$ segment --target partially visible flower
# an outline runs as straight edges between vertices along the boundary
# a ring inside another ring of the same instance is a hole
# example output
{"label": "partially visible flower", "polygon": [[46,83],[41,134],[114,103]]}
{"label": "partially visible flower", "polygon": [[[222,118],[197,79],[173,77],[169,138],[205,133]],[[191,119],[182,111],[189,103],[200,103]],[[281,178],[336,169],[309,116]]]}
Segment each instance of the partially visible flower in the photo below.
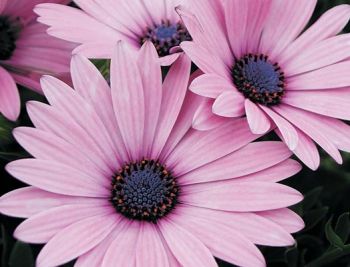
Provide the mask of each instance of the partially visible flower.
{"label": "partially visible flower", "polygon": [[50,2],[63,3],[69,1],[61,0],[1,0],[0,3],[0,112],[7,118],[14,121],[18,118],[20,111],[20,100],[17,88],[16,83],[37,91],[41,92],[39,81],[40,77],[44,74],[48,74],[57,76],[68,79],[70,57],[73,46],[63,41],[50,36],[46,32],[46,27],[36,22],[36,16],[33,12],[34,5],[44,2]]}
{"label": "partially visible flower", "polygon": [[[350,152],[350,127],[338,119],[350,120],[350,34],[337,35],[348,22],[350,15],[350,5],[340,5],[328,11],[315,23],[303,32],[315,8],[316,0],[258,0],[254,1],[228,0],[224,1],[224,10],[216,20],[211,18],[210,0],[193,0],[191,10],[181,5],[178,10],[193,39],[193,42],[183,42],[181,46],[194,62],[205,74],[194,81],[190,89],[194,92],[208,98],[206,103],[197,114],[193,126],[198,129],[206,129],[214,126],[225,117],[235,117],[246,116],[252,132],[262,134],[270,130],[271,125],[276,125],[277,133],[294,153],[311,169],[318,169],[320,158],[315,142],[319,145],[339,163],[343,163],[339,150]],[[212,21],[206,24],[200,23],[204,18]],[[219,34],[222,30],[226,31],[226,37]]]}
{"label": "partially visible flower", "polygon": [[119,41],[111,66],[111,89],[92,63],[77,54],[72,61],[72,76],[75,90],[58,80],[47,76],[42,79],[42,87],[50,105],[34,102],[28,103],[28,111],[36,128],[21,127],[15,130],[14,134],[19,143],[36,158],[18,160],[7,165],[6,170],[15,177],[31,186],[13,191],[0,198],[0,211],[8,215],[27,218],[16,230],[14,234],[20,240],[33,243],[47,243],[39,254],[37,261],[37,267],[57,266],[78,257],[75,266],[97,267],[124,266],[150,266],[154,267],[179,266],[217,266],[213,256],[238,265],[255,267],[266,266],[262,254],[254,244],[274,246],[286,246],[295,243],[291,234],[303,228],[303,221],[286,207],[300,201],[302,197],[298,192],[277,182],[294,174],[300,170],[300,165],[289,157],[292,153],[280,142],[259,142],[248,144],[258,136],[251,133],[245,119],[229,122],[211,131],[197,131],[191,128],[193,115],[201,99],[187,90],[191,65],[190,61],[183,53],[172,66],[162,85],[161,70],[156,50],[151,43],[146,42],[137,57]]}
{"label": "partially visible flower", "polygon": [[179,45],[182,41],[191,40],[191,38],[175,10],[175,6],[179,4],[188,2],[183,0],[144,0],[140,1],[112,0],[77,0],[73,1],[83,10],[78,10],[74,8],[55,4],[43,4],[39,5],[35,8],[35,12],[40,16],[38,20],[43,23],[50,26],[48,33],[59,38],[75,43],[82,44],[73,52],[78,53],[90,58],[110,58],[114,47],[118,40],[123,40],[129,43],[137,51],[145,41],[151,41],[155,46],[161,61],[162,65],[169,65],[173,63],[179,55]]}

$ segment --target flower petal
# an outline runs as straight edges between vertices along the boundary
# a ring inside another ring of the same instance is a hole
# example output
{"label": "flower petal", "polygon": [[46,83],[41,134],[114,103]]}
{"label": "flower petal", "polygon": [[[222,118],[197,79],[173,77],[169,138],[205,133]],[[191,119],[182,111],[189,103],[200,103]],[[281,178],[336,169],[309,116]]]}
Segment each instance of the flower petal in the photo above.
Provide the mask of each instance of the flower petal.
{"label": "flower petal", "polygon": [[[140,234],[140,228],[139,224],[134,222],[135,223],[130,223],[125,227],[123,231],[120,231],[117,237],[111,244],[105,254],[101,267],[120,266],[135,266],[135,255],[136,257],[135,245]],[[116,251],[121,251],[124,253],[116,253]]]}
{"label": "flower petal", "polygon": [[182,194],[181,201],[186,204],[213,209],[229,211],[236,211],[243,212],[268,210],[281,208],[295,204],[299,202],[303,199],[302,195],[297,191],[284,185],[267,182],[240,182],[231,182],[229,187],[223,184],[216,185],[215,183],[199,184],[195,184],[186,187],[187,194]]}
{"label": "flower petal", "polygon": [[348,71],[350,67],[350,61],[346,61],[329,66],[300,75],[288,78],[287,82],[289,90],[307,90],[328,89],[339,88],[349,86],[350,82],[350,76],[348,75]]}
{"label": "flower petal", "polygon": [[113,214],[109,214],[102,216],[100,215],[88,218],[77,222],[65,228],[55,235],[44,247],[39,254],[36,262],[38,267],[57,266],[70,261],[79,256],[85,253],[96,246],[112,231],[116,224],[116,216]]}
{"label": "flower petal", "polygon": [[244,97],[238,92],[232,90],[230,91],[225,91],[220,94],[216,99],[214,103],[212,108],[213,112],[214,113],[220,116],[227,117],[238,117],[244,115],[245,112],[243,102],[244,104]]}
{"label": "flower petal", "polygon": [[160,221],[159,226],[160,230],[170,249],[176,258],[182,266],[201,266],[216,267],[217,265],[214,258],[209,250],[203,243],[190,233],[188,231],[168,220],[166,221]]}
{"label": "flower petal", "polygon": [[[209,219],[184,216],[182,220],[178,220],[177,224],[181,226],[202,241],[204,245],[208,247],[212,254],[217,257],[228,262],[241,266],[254,267],[260,266],[262,267],[266,266],[265,261],[263,256],[256,246],[247,238],[242,234],[245,232],[240,232],[233,228],[223,223],[219,223]],[[213,215],[208,212],[208,216]],[[217,212],[215,216],[220,216]],[[196,212],[197,208],[192,210]]]}
{"label": "flower petal", "polygon": [[315,141],[317,143],[329,154],[340,164],[342,163],[342,158],[339,152],[337,147],[333,141],[335,135],[328,135],[326,130],[330,126],[324,126],[320,127],[319,123],[323,124],[322,123],[323,118],[320,116],[315,116],[315,114],[285,105],[281,105],[283,106],[274,107],[275,111],[280,114],[287,119]]}
{"label": "flower petal", "polygon": [[9,163],[6,167],[6,169],[11,175],[24,182],[35,186],[41,189],[55,193],[75,196],[98,197],[106,197],[110,194],[108,189],[110,182],[106,179],[97,181],[95,177],[91,177],[84,173],[67,165],[56,162],[46,160],[34,159],[22,159]]}
{"label": "flower petal", "polygon": [[289,2],[273,1],[261,38],[260,45],[260,49],[262,53],[270,55],[270,59],[275,60],[278,55],[299,35],[307,24],[316,6],[317,0],[311,0],[307,1],[301,0],[295,0]]}
{"label": "flower petal", "polygon": [[[233,152],[246,145],[260,136],[251,133],[245,119],[241,118],[242,119],[231,120],[219,127],[209,131],[199,131],[191,130],[186,136],[178,145],[165,161],[167,166],[171,169],[176,176],[182,175],[192,170],[216,160]],[[235,139],[231,137],[235,135]]]}
{"label": "flower petal", "polygon": [[223,124],[226,120],[224,117],[215,115],[212,111],[213,100],[209,99],[204,99],[201,104],[196,111],[193,118],[192,127],[197,130],[204,131],[211,130]]}
{"label": "flower petal", "polygon": [[284,141],[286,143],[290,150],[295,150],[298,144],[298,134],[295,128],[295,127],[282,117],[269,108],[266,107],[262,105],[259,105],[262,110],[272,119],[280,131]]}
{"label": "flower petal", "polygon": [[83,219],[95,216],[102,216],[111,212],[109,207],[104,207],[102,203],[104,202],[104,205],[109,205],[108,201],[104,200],[103,202],[97,200],[95,204],[84,204],[66,205],[50,209],[33,216],[26,220],[17,227],[13,235],[18,239],[24,242],[35,243],[46,243],[57,233],[66,227]]}
{"label": "flower petal", "polygon": [[231,91],[236,90],[232,83],[231,83],[223,77],[216,74],[203,74],[194,80],[191,84],[189,88],[192,92],[202,96],[212,98],[216,98],[224,91],[233,90]]}
{"label": "flower petal", "polygon": [[115,114],[121,133],[129,154],[133,160],[139,160],[142,156],[143,148],[142,144],[143,142],[145,115],[144,91],[143,88],[140,73],[136,63],[136,60],[129,47],[126,47],[126,44],[122,42],[118,42],[111,64],[111,83],[112,97]]}
{"label": "flower petal", "polygon": [[255,134],[264,134],[270,130],[271,126],[270,120],[268,118],[264,112],[255,104],[248,99],[246,99],[245,102],[245,110],[250,129]]}
{"label": "flower petal", "polygon": [[288,62],[292,62],[297,55],[302,54],[303,50],[309,46],[323,40],[336,35],[345,27],[348,22],[350,18],[350,5],[339,5],[327,11],[310,27],[285,49],[281,54],[279,58],[279,63],[283,65]]}
{"label": "flower petal", "polygon": [[16,84],[14,80],[11,76],[4,68],[0,67],[0,89],[1,87],[0,94],[0,112],[8,119],[14,121],[16,121],[20,113],[20,98]]}
{"label": "flower petal", "polygon": [[172,66],[169,71],[163,83],[163,94],[159,118],[157,126],[156,134],[154,138],[152,149],[151,158],[158,158],[162,151],[166,142],[169,137],[179,115],[186,95],[190,75],[190,71],[191,63],[188,57],[183,53],[178,59]]}
{"label": "flower petal", "polygon": [[345,89],[327,90],[299,91],[290,91],[282,101],[287,104],[295,107],[313,112],[330,117],[338,118],[345,120],[350,120],[350,88]]}
{"label": "flower petal", "polygon": [[140,232],[136,247],[136,267],[144,267],[146,262],[148,266],[157,267],[170,267],[167,256],[166,252],[162,243],[161,237],[159,232],[155,225],[147,223],[143,223]]}
{"label": "flower petal", "polygon": [[190,172],[179,178],[179,182],[182,184],[188,184],[214,181],[218,180],[222,180],[240,177],[255,173],[278,164],[291,156],[292,152],[291,153],[282,142],[257,142],[249,144],[237,151],[215,161],[207,164]]}
{"label": "flower petal", "polygon": [[272,210],[259,212],[257,214],[276,223],[284,228],[289,232],[294,233],[299,231],[305,227],[305,225],[301,217],[294,212],[289,209],[285,208],[281,208],[283,209]]}
{"label": "flower petal", "polygon": [[[153,141],[157,126],[158,118],[160,113],[162,98],[162,82],[161,69],[158,60],[158,55],[156,50],[154,46],[151,42],[146,42],[142,47],[139,53],[138,62],[138,66],[140,70],[143,86],[144,91],[145,111],[146,117],[145,115],[143,145],[145,146],[144,151],[144,156],[148,157],[152,147]],[[147,67],[145,67],[145,63],[147,63]]]}

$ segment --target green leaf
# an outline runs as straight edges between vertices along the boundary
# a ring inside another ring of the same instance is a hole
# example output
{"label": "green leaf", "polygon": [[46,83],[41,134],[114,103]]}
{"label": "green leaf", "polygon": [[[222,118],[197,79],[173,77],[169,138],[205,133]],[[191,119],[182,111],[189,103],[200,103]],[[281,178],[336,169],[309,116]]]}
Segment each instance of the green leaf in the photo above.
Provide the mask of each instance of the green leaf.
{"label": "green leaf", "polygon": [[330,218],[326,224],[325,227],[325,232],[327,240],[335,247],[340,248],[344,248],[344,243],[342,240],[336,233],[333,229],[332,225],[331,224],[332,218]]}
{"label": "green leaf", "polygon": [[289,267],[298,267],[299,256],[299,252],[296,246],[293,247],[286,250],[285,255],[286,262],[288,266]]}
{"label": "green leaf", "polygon": [[1,266],[5,266],[7,265],[7,261],[9,254],[10,247],[12,246],[12,241],[10,236],[7,232],[4,226],[5,225],[1,225],[1,244],[2,248],[1,261]]}
{"label": "green leaf", "polygon": [[334,248],[326,253],[324,254],[320,257],[307,264],[305,267],[319,267],[324,266],[330,263],[332,263],[344,256],[350,255],[350,245],[347,245],[342,248],[344,249],[338,248]]}
{"label": "green leaf", "polygon": [[307,211],[312,208],[312,207],[316,205],[316,204],[319,200],[321,193],[323,189],[322,187],[317,187],[307,193],[306,194],[302,203],[303,203],[303,207],[304,211]]}
{"label": "green leaf", "polygon": [[110,60],[104,59],[91,59],[92,63],[96,66],[105,79],[107,79],[108,81],[110,74]]}
{"label": "green leaf", "polygon": [[344,213],[338,218],[335,229],[336,234],[340,237],[344,244],[348,240],[350,233],[350,213],[348,212],[346,213]]}
{"label": "green leaf", "polygon": [[306,212],[303,217],[306,226],[302,231],[304,232],[308,230],[313,228],[316,225],[325,217],[328,212],[328,207],[322,207]]}
{"label": "green leaf", "polygon": [[29,267],[34,267],[35,264],[33,254],[30,246],[27,244],[17,241],[12,250],[9,261],[9,266],[12,267],[24,267],[22,266]]}

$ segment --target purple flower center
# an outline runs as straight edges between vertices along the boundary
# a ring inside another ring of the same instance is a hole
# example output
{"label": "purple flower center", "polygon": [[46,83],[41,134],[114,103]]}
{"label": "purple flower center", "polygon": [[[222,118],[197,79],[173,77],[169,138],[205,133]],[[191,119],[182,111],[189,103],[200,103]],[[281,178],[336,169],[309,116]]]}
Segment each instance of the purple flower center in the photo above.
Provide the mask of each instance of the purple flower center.
{"label": "purple flower center", "polygon": [[140,39],[140,45],[147,41],[151,41],[155,46],[157,50],[159,56],[162,57],[171,54],[171,48],[179,46],[182,41],[188,41],[192,40],[192,39],[186,28],[180,22],[176,23],[172,23],[168,20],[163,22],[159,25],[156,25],[152,27],[147,28],[144,35]]}
{"label": "purple flower center", "polygon": [[112,194],[111,201],[116,210],[127,218],[131,219],[148,221],[156,223],[156,221],[169,213],[175,206],[177,202],[177,198],[179,193],[179,189],[175,179],[159,162],[151,160],[142,160],[142,161],[125,165],[114,177],[112,183]]}
{"label": "purple flower center", "polygon": [[4,16],[0,16],[0,60],[6,60],[10,59],[16,47],[15,40],[16,42],[17,34],[17,30],[13,23],[12,24],[9,18]]}
{"label": "purple flower center", "polygon": [[244,56],[236,62],[232,69],[232,73],[233,81],[238,90],[247,98],[249,98],[252,102],[270,106],[279,104],[285,93],[285,89],[284,74],[278,64],[270,62],[267,56],[261,54],[257,55],[248,54]]}

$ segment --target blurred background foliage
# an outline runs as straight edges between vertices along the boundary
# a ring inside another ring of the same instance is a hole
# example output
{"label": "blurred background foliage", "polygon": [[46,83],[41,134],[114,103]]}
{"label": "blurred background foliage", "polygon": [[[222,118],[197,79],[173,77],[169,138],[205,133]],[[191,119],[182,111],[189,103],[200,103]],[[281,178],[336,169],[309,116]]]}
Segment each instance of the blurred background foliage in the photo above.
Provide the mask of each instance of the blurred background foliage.
{"label": "blurred background foliage", "polygon": [[[284,182],[302,192],[305,197],[304,201],[292,208],[303,217],[306,225],[305,229],[294,235],[297,241],[296,246],[285,248],[260,247],[267,261],[268,267],[350,267],[350,154],[343,153],[344,165],[338,165],[326,155],[322,153],[322,165],[316,172],[311,171],[306,168],[296,176]],[[35,265],[35,258],[42,247],[38,245],[30,245],[15,240],[12,236],[13,230],[23,220],[0,215],[0,265],[14,267],[30,267]],[[31,125],[25,110],[25,104],[23,104],[21,116],[17,123],[11,123],[0,115],[0,195],[25,185],[9,176],[4,169],[5,164],[13,160],[30,156],[14,141],[11,133],[13,128],[20,125],[24,126]],[[318,0],[317,8],[310,24],[331,7],[341,4],[350,4],[350,0]],[[45,98],[31,91],[21,88],[22,103],[32,99],[45,102]],[[104,76],[108,79],[109,62],[97,60],[93,63],[100,69]],[[232,267],[233,265],[218,260],[219,267]],[[345,32],[350,33],[350,24],[345,28]],[[63,266],[73,266],[73,262]]]}

